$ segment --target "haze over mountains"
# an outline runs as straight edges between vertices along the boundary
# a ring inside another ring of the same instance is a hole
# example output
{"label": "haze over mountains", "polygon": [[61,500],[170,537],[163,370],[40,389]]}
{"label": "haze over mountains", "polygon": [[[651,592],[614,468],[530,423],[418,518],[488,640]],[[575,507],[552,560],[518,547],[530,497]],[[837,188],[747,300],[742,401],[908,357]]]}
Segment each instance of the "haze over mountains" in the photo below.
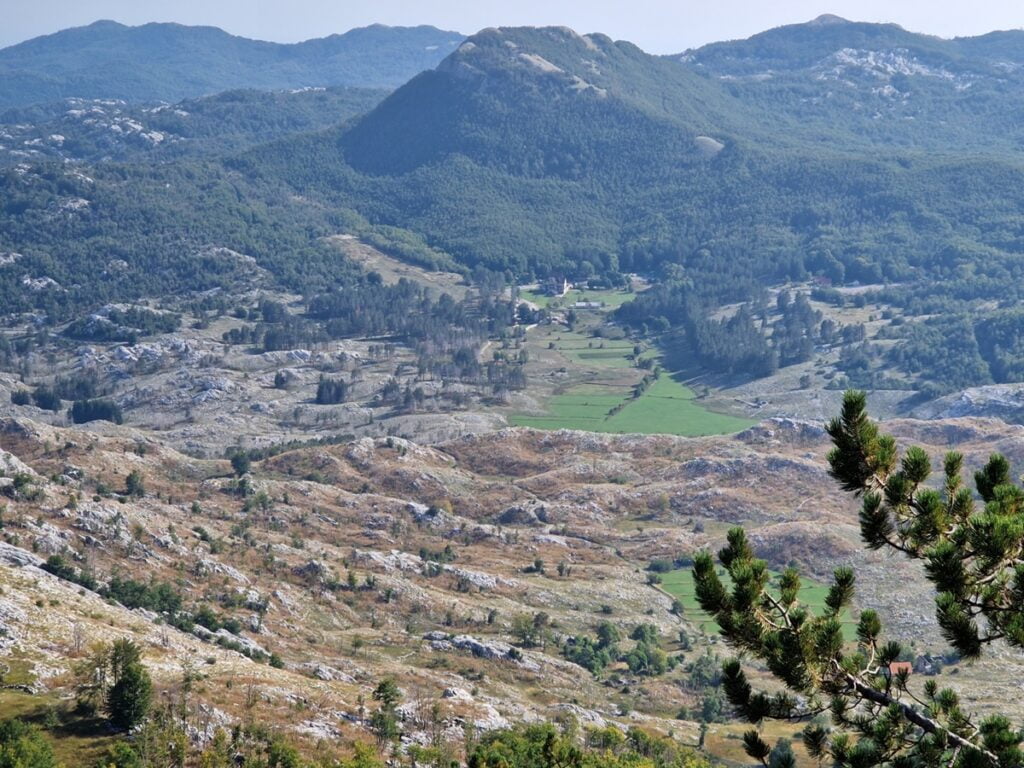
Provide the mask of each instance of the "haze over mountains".
{"label": "haze over mountains", "polygon": [[219,29],[157,22],[132,28],[112,21],[98,21],[92,24],[37,38],[0,50],[0,109],[57,100],[68,97],[113,98],[140,101],[177,101],[235,88],[284,89],[332,86],[394,87],[441,60],[459,44],[464,36],[430,27],[391,28],[377,25],[296,44],[271,43],[234,36]]}

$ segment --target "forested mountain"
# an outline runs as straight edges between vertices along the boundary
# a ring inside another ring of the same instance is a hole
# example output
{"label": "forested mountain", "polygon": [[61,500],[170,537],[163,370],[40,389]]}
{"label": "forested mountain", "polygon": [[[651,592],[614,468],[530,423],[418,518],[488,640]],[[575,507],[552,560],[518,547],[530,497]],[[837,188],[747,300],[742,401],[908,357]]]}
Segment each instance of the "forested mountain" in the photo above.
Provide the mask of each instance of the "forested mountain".
{"label": "forested mountain", "polygon": [[238,88],[281,89],[321,86],[395,87],[422,70],[434,66],[461,42],[462,35],[426,26],[405,28],[376,25],[297,44],[279,44],[236,37],[217,28],[155,23],[132,27],[109,21],[98,21],[88,26],[61,31],[0,50],[0,109],[56,101],[67,97],[117,99],[148,102],[175,101]]}
{"label": "forested mountain", "polygon": [[[381,100],[380,91],[336,90],[267,94],[237,92],[159,108],[88,104],[24,109],[9,113],[31,137],[6,134],[10,171],[0,178],[0,286],[7,286],[5,310],[37,308],[57,317],[98,302],[131,299],[156,289],[179,292],[232,284],[237,264],[209,254],[252,255],[266,279],[302,291],[317,291],[352,273],[318,238],[341,231],[372,237],[378,246],[421,264],[465,271],[481,266],[519,278],[600,276],[614,285],[627,271],[652,275],[660,285],[618,315],[638,332],[682,329],[699,349],[698,357],[728,371],[758,372],[806,358],[826,334],[797,317],[775,343],[765,315],[752,304],[741,321],[706,322],[716,308],[731,302],[765,302],[764,288],[791,280],[889,285],[874,295],[912,315],[981,312],[1021,300],[1024,281],[1024,161],[1015,146],[1023,88],[1011,32],[951,41],[915,35],[892,25],[854,24],[830,17],[673,57],[650,56],[632,44],[558,28],[489,29],[471,37],[441,62]],[[910,326],[896,335],[916,362],[865,349],[845,361],[891,360],[923,383],[959,366],[949,360],[928,363],[913,348],[934,334]],[[992,354],[991,372],[970,381],[1002,380],[1019,365],[1002,350]],[[901,94],[887,114],[867,109],[868,100],[892,97]],[[117,265],[113,278],[86,265]]]}
{"label": "forested mountain", "polygon": [[732,96],[803,122],[810,138],[830,143],[868,143],[951,152],[1021,149],[1024,139],[1024,31],[1017,30],[949,40],[909,32],[896,25],[851,22],[835,16],[823,16],[811,22],[772,29],[745,40],[715,43],[670,58],[721,83]]}
{"label": "forested mountain", "polygon": [[176,103],[149,106],[108,99],[70,99],[0,112],[0,166],[56,159],[84,162],[143,160],[168,161],[185,157],[224,155],[287,135],[330,128],[372,108],[388,93],[382,89],[333,87],[280,91],[236,90]]}
{"label": "forested mountain", "polygon": [[1019,155],[995,143],[983,152],[946,144],[942,151],[886,145],[870,150],[839,123],[826,143],[818,127],[762,100],[733,92],[729,82],[702,74],[696,65],[648,55],[628,43],[556,29],[500,29],[474,35],[436,69],[419,75],[346,130],[260,148],[244,156],[234,166],[248,173],[282,179],[303,193],[343,200],[373,221],[410,228],[462,261],[532,275],[662,271],[675,264],[706,302],[743,299],[762,284],[821,273],[836,281],[958,281],[966,275],[956,264],[986,260],[986,270],[974,278],[991,294],[1010,292],[1019,269],[1022,162]]}

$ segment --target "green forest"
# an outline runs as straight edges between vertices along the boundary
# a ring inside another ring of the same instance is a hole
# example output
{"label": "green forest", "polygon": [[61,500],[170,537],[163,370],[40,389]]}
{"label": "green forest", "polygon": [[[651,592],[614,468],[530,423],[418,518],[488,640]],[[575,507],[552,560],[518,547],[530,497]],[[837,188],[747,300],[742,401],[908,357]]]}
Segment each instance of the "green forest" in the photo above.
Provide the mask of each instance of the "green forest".
{"label": "green forest", "polygon": [[[813,281],[823,286],[871,285],[868,298],[896,308],[910,320],[898,335],[898,352],[848,348],[843,361],[851,383],[877,383],[882,358],[902,369],[901,386],[936,393],[975,383],[1019,380],[1019,325],[999,313],[1017,301],[1024,281],[1024,165],[998,125],[979,126],[976,117],[954,112],[942,123],[919,121],[884,140],[833,105],[828,136],[774,82],[756,93],[674,58],[651,56],[629,44],[558,29],[490,29],[382,100],[381,91],[338,90],[295,95],[224,94],[147,114],[148,126],[185,139],[161,149],[121,151],[64,122],[66,155],[10,164],[0,175],[0,312],[40,312],[51,325],[75,320],[104,303],[236,288],[259,282],[312,296],[355,281],[360,271],[323,242],[325,236],[348,232],[405,261],[467,274],[479,266],[521,283],[556,275],[620,285],[628,272],[648,276],[656,286],[619,310],[616,318],[638,334],[682,336],[707,370],[757,377],[808,359],[816,345],[834,343],[836,332],[797,301],[774,328],[756,322],[766,286]],[[909,46],[909,54],[956,77],[980,77],[1004,51],[997,40],[954,51],[882,26],[849,25],[833,34]],[[780,57],[791,61],[787,76],[810,88],[807,65],[794,54],[803,33],[798,26],[746,53],[751,68]],[[926,359],[936,338],[968,327],[974,340],[949,359]],[[1009,97],[983,89],[971,94],[989,111]],[[975,137],[961,148],[946,135],[954,122]],[[734,302],[746,306],[727,320],[709,320],[717,308]],[[937,84],[923,77],[914,87],[938,99]],[[693,55],[715,65],[717,53],[704,49]],[[59,121],[54,109],[32,108]]]}

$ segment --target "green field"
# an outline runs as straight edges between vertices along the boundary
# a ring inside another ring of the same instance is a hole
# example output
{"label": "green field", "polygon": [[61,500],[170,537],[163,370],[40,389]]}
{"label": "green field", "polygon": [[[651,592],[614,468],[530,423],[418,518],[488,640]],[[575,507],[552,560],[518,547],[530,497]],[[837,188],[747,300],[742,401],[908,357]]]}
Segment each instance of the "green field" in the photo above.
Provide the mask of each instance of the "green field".
{"label": "green field", "polygon": [[691,389],[670,376],[662,374],[644,393],[639,399],[633,400],[606,422],[607,431],[637,433],[661,433],[691,436],[726,434],[743,430],[756,422],[710,411],[695,402],[695,394]]}
{"label": "green field", "polygon": [[[692,568],[688,567],[662,574],[661,588],[681,601],[684,607],[684,616],[708,635],[716,635],[719,630],[718,624],[701,609],[696,599]],[[824,608],[829,587],[802,576],[799,597],[816,615],[820,615]],[[850,617],[843,614],[843,637],[849,642],[856,640],[856,625]],[[729,584],[728,576],[720,568],[719,573],[724,583]],[[771,571],[773,580],[780,574]]]}
{"label": "green field", "polygon": [[[696,402],[696,394],[678,379],[664,373],[638,398],[632,399],[633,385],[647,372],[635,369],[634,343],[628,339],[598,337],[576,331],[549,333],[540,330],[533,343],[555,350],[572,367],[577,383],[567,383],[562,391],[546,400],[544,414],[512,414],[508,420],[512,425],[554,430],[563,429],[626,434],[671,434],[683,436],[700,436],[738,432],[752,425],[753,421],[708,411]],[[656,359],[658,355],[652,348],[639,352],[642,358]]]}
{"label": "green field", "polygon": [[[639,399],[630,400],[627,393],[612,387],[607,387],[608,394],[598,394],[592,385],[575,388],[568,393],[554,396],[548,403],[549,415],[537,416],[519,414],[509,417],[510,424],[541,429],[571,429],[610,433],[671,434],[685,436],[699,436],[737,432],[750,426],[755,422],[706,410],[695,402],[695,395],[692,390],[668,375],[662,375]],[[609,417],[609,412],[622,402],[627,402],[624,408]]]}
{"label": "green field", "polygon": [[633,366],[633,362],[630,358],[633,348],[632,342],[625,340],[601,339],[592,339],[577,335],[563,334],[562,339],[557,342],[557,348],[573,361],[585,365],[589,365],[605,368],[629,368]]}

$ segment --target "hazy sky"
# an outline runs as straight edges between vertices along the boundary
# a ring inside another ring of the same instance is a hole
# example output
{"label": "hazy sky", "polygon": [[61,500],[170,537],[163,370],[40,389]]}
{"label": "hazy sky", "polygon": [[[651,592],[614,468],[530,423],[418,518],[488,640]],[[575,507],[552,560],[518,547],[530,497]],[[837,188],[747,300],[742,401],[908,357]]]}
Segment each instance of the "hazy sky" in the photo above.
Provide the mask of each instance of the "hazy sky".
{"label": "hazy sky", "polygon": [[856,20],[896,22],[911,30],[948,37],[983,33],[993,29],[1024,28],[1024,0],[749,0],[463,0],[162,0],[0,0],[0,46],[107,17],[127,24],[163,21],[219,26],[234,34],[289,43],[377,22],[394,25],[430,24],[467,33],[489,26],[566,24],[580,32],[603,32],[617,39],[627,39],[654,53],[676,52],[712,41],[744,37],[774,26],[808,20],[826,12]]}

